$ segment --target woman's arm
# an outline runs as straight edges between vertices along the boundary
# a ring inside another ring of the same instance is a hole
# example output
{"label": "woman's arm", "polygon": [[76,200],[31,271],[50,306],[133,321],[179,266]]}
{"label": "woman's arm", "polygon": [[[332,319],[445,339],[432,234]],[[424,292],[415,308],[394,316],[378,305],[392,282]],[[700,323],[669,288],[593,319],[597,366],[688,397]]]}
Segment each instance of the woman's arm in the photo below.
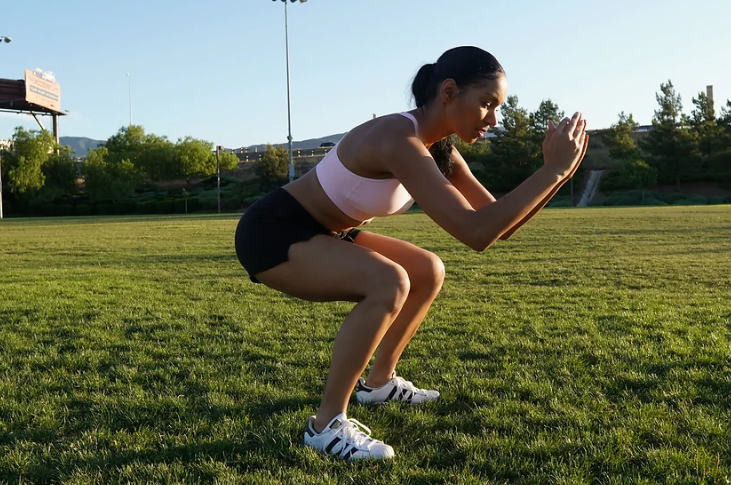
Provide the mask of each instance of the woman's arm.
{"label": "woman's arm", "polygon": [[468,165],[455,146],[452,151],[452,172],[448,178],[450,182],[454,185],[467,200],[472,207],[476,210],[496,201],[495,197],[475,178]]}
{"label": "woman's arm", "polygon": [[475,210],[461,192],[440,173],[428,151],[416,136],[394,136],[384,142],[383,149],[392,161],[391,172],[401,182],[419,205],[440,227],[471,248],[480,251],[485,250],[503,234],[522,220],[562,182],[580,162],[585,139],[583,123],[579,128],[580,113],[576,113],[570,122],[562,123],[554,135],[544,143],[545,165],[515,189],[500,199]]}
{"label": "woman's arm", "polygon": [[[500,236],[499,239],[504,240],[508,239],[543,208],[553,197],[564,184],[573,177],[580,164],[577,164],[569,175],[556,186],[552,192],[529,212],[530,213],[514,226]],[[583,159],[586,152],[586,148],[588,147],[588,141],[589,135],[585,135],[586,140],[581,157]]]}

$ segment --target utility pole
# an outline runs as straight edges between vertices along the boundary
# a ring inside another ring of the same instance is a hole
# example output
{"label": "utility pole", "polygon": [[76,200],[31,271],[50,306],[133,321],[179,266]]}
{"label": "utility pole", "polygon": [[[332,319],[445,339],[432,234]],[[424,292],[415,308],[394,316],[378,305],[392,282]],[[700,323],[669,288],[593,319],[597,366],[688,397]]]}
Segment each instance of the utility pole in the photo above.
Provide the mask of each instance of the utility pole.
{"label": "utility pole", "polygon": [[221,214],[221,200],[220,183],[221,179],[220,168],[220,153],[223,151],[224,147],[220,145],[216,147],[216,152],[217,174],[217,191],[218,209],[218,213]]}
{"label": "utility pole", "polygon": [[3,219],[3,215],[2,196],[2,149],[0,149],[0,220]]}
{"label": "utility pole", "polygon": [[[0,149],[0,219],[3,219],[2,193],[2,174],[1,176],[2,168],[1,158],[2,156],[2,149]],[[11,38],[6,36],[0,36],[0,42],[9,43],[11,42]]]}
{"label": "utility pole", "polygon": [[128,83],[128,88],[129,110],[129,125],[131,128],[132,124],[132,103],[131,82],[131,77],[129,73],[127,73]]}
{"label": "utility pole", "polygon": [[[289,169],[289,181],[292,182],[294,180],[295,172],[293,161],[292,146],[292,140],[291,105],[290,77],[289,54],[288,27],[288,21],[287,0],[281,0],[284,4],[285,28],[285,48],[286,52],[287,96],[288,118],[288,135]],[[297,1],[304,3],[308,0],[288,0],[294,3]],[[275,2],[278,0],[271,0]]]}

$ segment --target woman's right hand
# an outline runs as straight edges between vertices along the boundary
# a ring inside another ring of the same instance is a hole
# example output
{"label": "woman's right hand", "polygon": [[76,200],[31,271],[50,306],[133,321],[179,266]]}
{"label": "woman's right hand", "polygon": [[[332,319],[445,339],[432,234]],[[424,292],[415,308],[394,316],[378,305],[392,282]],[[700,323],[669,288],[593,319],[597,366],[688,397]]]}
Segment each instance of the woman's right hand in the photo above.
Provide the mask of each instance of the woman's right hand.
{"label": "woman's right hand", "polygon": [[571,119],[565,118],[556,126],[549,120],[548,125],[548,130],[542,145],[544,157],[544,167],[552,170],[563,178],[565,178],[574,173],[583,159],[588,145],[588,137],[585,132],[586,128],[586,120],[582,119],[581,112],[576,112]]}

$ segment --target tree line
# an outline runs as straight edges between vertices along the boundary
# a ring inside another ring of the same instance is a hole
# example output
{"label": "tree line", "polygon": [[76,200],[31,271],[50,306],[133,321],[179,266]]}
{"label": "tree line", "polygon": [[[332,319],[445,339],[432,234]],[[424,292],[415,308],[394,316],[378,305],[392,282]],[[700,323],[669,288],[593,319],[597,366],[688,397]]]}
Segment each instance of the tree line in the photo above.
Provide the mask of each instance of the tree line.
{"label": "tree line", "polygon": [[[620,113],[617,121],[607,130],[594,131],[588,153],[604,147],[613,161],[613,169],[601,185],[603,190],[630,190],[661,184],[681,184],[685,182],[708,181],[731,185],[731,101],[727,101],[717,117],[713,102],[703,91],[691,100],[694,107],[690,115],[683,114],[682,101],[672,82],[662,83],[656,97],[658,107],[645,136],[638,136],[638,124],[631,114]],[[566,115],[551,99],[542,101],[536,110],[531,112],[520,106],[518,97],[513,95],[500,107],[501,115],[499,127],[490,131],[495,136],[470,145],[455,138],[455,144],[478,178],[489,190],[499,193],[509,192],[543,165],[542,144],[549,120],[557,122]],[[286,180],[287,167],[286,151],[276,147],[270,147],[261,161],[259,172],[270,186]],[[572,187],[567,183],[558,195],[567,195]],[[575,176],[574,180],[582,180],[584,169],[582,165]]]}
{"label": "tree line", "polygon": [[[68,148],[57,146],[48,132],[16,129],[11,147],[2,150],[2,179],[4,200],[18,213],[28,213],[33,207],[69,197],[82,197],[92,204],[117,201],[146,188],[152,181],[185,180],[190,188],[192,178],[215,175],[216,162],[212,143],[188,137],[172,142],[165,137],[145,133],[142,126],[123,127],[99,147],[89,152],[79,165]],[[679,184],[696,181],[712,181],[731,186],[731,101],[727,101],[717,117],[713,101],[703,91],[692,99],[693,108],[690,115],[684,114],[681,97],[669,81],[662,83],[656,97],[658,106],[649,129],[640,137],[637,132],[639,126],[631,114],[620,113],[617,121],[608,129],[594,132],[587,157],[603,146],[613,161],[613,170],[602,182],[602,189],[608,191],[639,189],[659,184]],[[520,106],[518,96],[509,96],[501,109],[500,127],[490,130],[495,136],[471,145],[455,140],[456,145],[480,181],[491,191],[500,193],[509,192],[543,165],[541,145],[550,119],[557,123],[565,114],[553,101],[545,99],[532,113]],[[232,205],[249,203],[271,188],[287,182],[288,154],[281,146],[270,146],[253,167],[259,182],[238,189]],[[240,162],[233,153],[224,152],[220,158],[221,170],[233,170]],[[566,184],[558,195],[568,195],[572,185]],[[84,192],[79,192],[78,177],[84,178]],[[582,180],[583,166],[573,179]]]}
{"label": "tree line", "polygon": [[[106,202],[113,203],[145,187],[146,183],[174,180],[186,180],[189,186],[193,177],[207,177],[216,173],[216,160],[213,143],[190,137],[181,138],[175,143],[164,137],[146,133],[141,126],[132,125],[121,129],[98,147],[92,150],[79,162],[68,147],[59,146],[49,132],[16,128],[11,145],[0,152],[2,159],[2,179],[4,200],[16,213],[31,213],[33,208],[67,197],[83,197],[91,204]],[[233,170],[238,164],[238,157],[230,152],[222,152],[219,158],[221,170]],[[83,178],[84,192],[80,192],[77,180]]]}
{"label": "tree line", "polygon": [[[632,114],[619,113],[618,121],[608,129],[592,133],[597,140],[591,141],[588,156],[603,145],[614,162],[614,168],[601,187],[606,190],[627,190],[662,184],[679,184],[697,181],[708,181],[731,184],[731,101],[727,101],[717,118],[712,100],[703,91],[692,99],[694,107],[690,115],[683,114],[681,96],[676,92],[672,82],[662,83],[656,98],[659,107],[654,114],[652,124],[641,137],[637,131],[639,127]],[[541,145],[549,118],[555,122],[565,115],[552,101],[543,101],[535,112],[530,113],[519,106],[517,97],[511,95],[501,109],[502,115],[499,129],[493,131],[496,136],[487,142],[473,145],[457,144],[465,157],[477,171],[480,179],[487,187],[498,192],[510,191],[542,165]]]}

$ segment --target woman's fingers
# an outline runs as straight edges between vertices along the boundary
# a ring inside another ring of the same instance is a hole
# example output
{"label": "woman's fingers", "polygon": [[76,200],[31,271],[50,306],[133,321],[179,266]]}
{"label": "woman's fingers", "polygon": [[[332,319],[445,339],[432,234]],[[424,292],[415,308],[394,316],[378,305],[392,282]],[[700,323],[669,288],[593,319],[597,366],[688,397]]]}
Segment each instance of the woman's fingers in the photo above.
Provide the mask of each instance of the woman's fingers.
{"label": "woman's fingers", "polygon": [[544,143],[548,142],[550,140],[557,129],[556,125],[550,120],[548,120],[548,122],[547,131],[545,136]]}
{"label": "woman's fingers", "polygon": [[579,159],[580,161],[583,160],[583,159],[585,155],[589,144],[589,140],[590,136],[588,134],[584,134],[584,140],[581,155]]}
{"label": "woman's fingers", "polygon": [[567,127],[566,131],[569,137],[575,137],[577,134],[577,128],[582,120],[582,116],[580,112],[576,112],[571,119]]}

